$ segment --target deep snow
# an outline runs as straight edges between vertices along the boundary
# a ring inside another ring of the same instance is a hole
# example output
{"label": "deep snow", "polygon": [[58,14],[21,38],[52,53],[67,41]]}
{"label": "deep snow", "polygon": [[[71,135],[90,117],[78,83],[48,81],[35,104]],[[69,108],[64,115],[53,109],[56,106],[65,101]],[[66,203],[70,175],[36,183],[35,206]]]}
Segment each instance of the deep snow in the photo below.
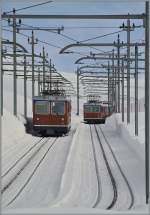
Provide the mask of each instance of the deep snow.
{"label": "deep snow", "polygon": [[[4,207],[12,197],[23,184],[27,177],[32,171],[40,158],[46,149],[46,145],[29,163],[23,171],[12,184],[5,193],[2,201],[4,213],[15,211],[15,213],[21,209],[28,211],[37,210],[34,208],[39,208],[39,211],[54,211],[59,211],[58,207],[67,208],[79,208],[86,211],[86,208],[91,208],[95,201],[98,195],[97,186],[98,188],[93,149],[91,142],[90,131],[89,126],[83,123],[82,107],[84,100],[81,100],[80,107],[80,116],[76,116],[76,97],[72,97],[72,128],[70,134],[64,137],[60,137],[30,182],[15,201],[8,207]],[[132,124],[121,123],[121,118],[120,114],[115,114],[106,120],[106,124],[101,126],[109,141],[116,156],[122,167],[124,172],[128,179],[134,192],[135,200],[133,211],[147,212],[148,208],[145,204],[145,189],[144,166],[144,123],[143,112],[139,112],[139,137],[134,137],[134,120],[131,120]],[[5,106],[4,115],[2,121],[2,174],[6,172],[12,164],[41,138],[26,134],[22,118],[19,114],[23,114],[23,91],[19,90],[18,103],[18,118],[12,117],[12,91],[10,83],[11,79],[6,77],[5,82]],[[109,180],[101,154],[96,136],[93,129],[94,142],[101,183],[103,192],[102,191],[101,201],[98,207],[102,213],[107,205],[111,198],[111,188]],[[128,193],[124,190],[126,186],[121,183],[119,173],[115,172],[116,176],[118,183],[120,199],[117,203],[113,210],[126,210],[128,202]],[[7,178],[2,180],[2,185],[8,182],[18,170],[29,158],[33,152],[32,152],[20,162],[18,166],[11,172]],[[28,92],[28,116],[32,116],[32,103],[30,99],[30,95]],[[143,104],[143,89],[141,86],[139,95],[142,106]],[[76,83],[75,76],[66,74],[67,78],[74,80],[74,86]],[[23,86],[18,80],[18,89]],[[115,170],[115,164],[111,161],[112,168]],[[112,159],[107,151],[110,161]],[[134,119],[134,115],[130,115]],[[131,93],[134,94],[134,89]]]}

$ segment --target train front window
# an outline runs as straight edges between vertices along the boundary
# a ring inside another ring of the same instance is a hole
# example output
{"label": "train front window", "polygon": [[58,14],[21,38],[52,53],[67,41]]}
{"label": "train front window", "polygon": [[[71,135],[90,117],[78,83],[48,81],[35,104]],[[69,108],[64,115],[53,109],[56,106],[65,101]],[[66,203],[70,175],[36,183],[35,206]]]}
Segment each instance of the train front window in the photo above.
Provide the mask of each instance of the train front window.
{"label": "train front window", "polygon": [[49,106],[49,102],[47,101],[36,101],[35,104],[35,114],[37,114],[46,115],[50,113]]}
{"label": "train front window", "polygon": [[100,107],[95,105],[96,106],[92,105],[88,105],[84,106],[85,113],[86,112],[99,112],[100,111]]}
{"label": "train front window", "polygon": [[100,110],[99,111],[99,106],[93,106],[93,112],[99,112]]}
{"label": "train front window", "polygon": [[51,105],[52,109],[52,114],[57,115],[64,115],[65,110],[64,106],[64,102],[53,102],[51,103],[52,107]]}

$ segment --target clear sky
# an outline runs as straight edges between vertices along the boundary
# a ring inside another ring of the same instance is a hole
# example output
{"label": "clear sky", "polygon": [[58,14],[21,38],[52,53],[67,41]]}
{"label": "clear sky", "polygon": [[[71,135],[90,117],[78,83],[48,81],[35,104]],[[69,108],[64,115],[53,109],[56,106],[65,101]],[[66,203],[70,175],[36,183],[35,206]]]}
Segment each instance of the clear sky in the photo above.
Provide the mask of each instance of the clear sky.
{"label": "clear sky", "polygon": [[[113,14],[144,13],[145,7],[143,2],[120,1],[112,2],[104,1],[106,2],[98,1],[78,1],[80,0],[74,1],[60,0],[58,1],[52,0],[52,3],[47,4],[29,9],[20,11],[17,13],[30,14]],[[64,31],[60,33],[76,40],[76,41],[80,41],[106,34],[116,32],[120,30],[119,27],[123,22],[125,20],[53,20],[34,20],[22,20],[22,23],[34,26],[43,27],[59,27],[64,26]],[[59,46],[57,48],[49,45],[45,45],[46,52],[47,52],[58,70],[61,71],[74,72],[77,67],[74,63],[76,60],[84,55],[89,55],[90,51],[97,53],[110,50],[111,49],[97,47],[98,51],[91,48],[72,48],[71,50],[82,53],[80,54],[69,54],[59,55],[60,47],[62,48],[74,41],[56,33],[49,32],[43,31],[35,31],[35,35],[38,39],[49,43],[55,46]],[[2,11],[5,12],[12,10],[12,8],[16,8],[16,9],[32,5],[43,1],[32,1],[26,0],[22,1],[8,0],[3,2],[2,7]],[[137,28],[136,30],[131,32],[131,41],[136,42],[141,42],[144,38],[144,28]],[[117,40],[117,33],[111,35],[96,39],[91,40],[88,42],[113,42]],[[8,25],[7,21],[3,21],[3,38],[12,40],[12,34],[5,29],[12,30]],[[17,42],[23,45],[31,52],[31,45],[29,45],[26,38],[21,35],[17,34]],[[35,47],[35,51],[38,55],[42,51],[43,43],[39,43]],[[120,40],[126,42],[126,32],[120,32]],[[142,21],[138,20],[131,20],[131,24],[142,25]],[[30,36],[32,32],[25,30],[20,32]],[[99,63],[107,63],[102,61]]]}

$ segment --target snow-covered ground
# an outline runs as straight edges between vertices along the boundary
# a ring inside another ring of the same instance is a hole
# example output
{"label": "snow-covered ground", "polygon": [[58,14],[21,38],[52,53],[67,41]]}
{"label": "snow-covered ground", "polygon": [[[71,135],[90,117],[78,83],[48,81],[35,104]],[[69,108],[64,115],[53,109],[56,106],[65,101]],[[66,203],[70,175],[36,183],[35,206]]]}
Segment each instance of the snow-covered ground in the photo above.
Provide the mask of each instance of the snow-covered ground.
{"label": "snow-covered ground", "polygon": [[[12,80],[9,78],[5,78],[5,98],[4,102],[5,108],[2,123],[2,188],[3,192],[2,201],[2,205],[3,213],[7,214],[10,212],[19,213],[24,212],[29,213],[33,212],[54,213],[60,213],[60,207],[61,211],[68,210],[66,213],[82,211],[86,213],[90,212],[95,213],[110,213],[120,211],[131,213],[131,211],[137,213],[144,213],[148,212],[148,208],[145,203],[145,186],[144,163],[144,112],[139,112],[139,137],[134,137],[134,112],[131,116],[131,124],[121,123],[121,114],[114,114],[106,120],[106,124],[102,125],[90,126],[83,123],[82,108],[83,100],[81,100],[80,107],[80,116],[76,116],[76,97],[72,97],[72,126],[71,130],[67,136],[55,138],[56,137],[46,138],[36,137],[26,133],[21,115],[23,114],[23,96],[22,83],[18,80],[18,119],[12,115],[12,88],[11,84]],[[104,210],[109,207],[114,197],[114,190],[112,184],[112,180],[105,161],[98,137],[99,136],[107,158],[109,167],[111,170],[117,189],[117,197],[111,210]],[[28,98],[28,116],[32,116],[32,103],[30,99],[30,92],[31,83],[29,83]],[[139,96],[142,106],[144,87],[142,78],[139,84],[140,88]],[[66,73],[66,77],[71,80],[76,84],[75,75]],[[132,94],[134,97],[134,91],[132,88]],[[132,206],[130,211],[129,206]]]}

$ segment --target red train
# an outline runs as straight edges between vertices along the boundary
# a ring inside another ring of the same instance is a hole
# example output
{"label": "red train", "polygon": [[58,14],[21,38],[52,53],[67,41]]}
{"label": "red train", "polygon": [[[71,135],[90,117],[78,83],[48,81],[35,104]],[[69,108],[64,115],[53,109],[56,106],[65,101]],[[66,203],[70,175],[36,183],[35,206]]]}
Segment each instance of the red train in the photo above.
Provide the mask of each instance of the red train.
{"label": "red train", "polygon": [[68,99],[64,96],[56,96],[45,95],[41,96],[35,96],[33,100],[33,125],[34,131],[36,131],[44,135],[47,134],[59,134],[66,133],[70,130],[71,126],[71,100]]}
{"label": "red train", "polygon": [[106,118],[111,115],[112,111],[112,110],[108,105],[104,105],[102,102],[96,101],[89,101],[86,103],[84,103],[83,111],[84,117],[84,121],[88,123],[105,123]]}

